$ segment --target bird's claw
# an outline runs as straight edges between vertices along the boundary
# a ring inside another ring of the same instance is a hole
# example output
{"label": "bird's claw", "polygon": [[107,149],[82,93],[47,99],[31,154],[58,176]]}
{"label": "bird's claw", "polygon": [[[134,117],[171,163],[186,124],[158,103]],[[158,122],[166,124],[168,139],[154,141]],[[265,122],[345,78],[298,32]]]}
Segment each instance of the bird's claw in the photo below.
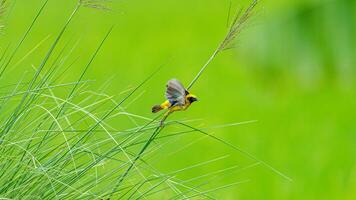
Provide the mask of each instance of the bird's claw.
{"label": "bird's claw", "polygon": [[160,123],[160,127],[163,127],[164,125],[164,120],[161,120]]}

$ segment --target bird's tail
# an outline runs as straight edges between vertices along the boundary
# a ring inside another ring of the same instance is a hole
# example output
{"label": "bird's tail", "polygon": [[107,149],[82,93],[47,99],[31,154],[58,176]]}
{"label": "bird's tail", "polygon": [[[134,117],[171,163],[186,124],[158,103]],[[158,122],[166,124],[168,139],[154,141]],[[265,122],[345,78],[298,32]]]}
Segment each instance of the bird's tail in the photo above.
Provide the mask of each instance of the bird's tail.
{"label": "bird's tail", "polygon": [[156,113],[162,110],[164,108],[160,105],[156,105],[152,107],[152,113]]}

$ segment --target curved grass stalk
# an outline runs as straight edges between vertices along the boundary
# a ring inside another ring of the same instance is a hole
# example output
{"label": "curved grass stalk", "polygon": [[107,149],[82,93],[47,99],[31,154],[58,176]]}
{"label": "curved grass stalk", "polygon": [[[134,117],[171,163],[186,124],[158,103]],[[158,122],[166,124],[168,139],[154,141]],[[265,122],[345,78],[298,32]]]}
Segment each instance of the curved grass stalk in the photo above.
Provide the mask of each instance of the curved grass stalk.
{"label": "curved grass stalk", "polygon": [[232,24],[230,26],[229,30],[227,34],[220,44],[210,57],[197,74],[193,79],[187,88],[189,90],[195,83],[203,73],[209,65],[219,53],[225,50],[230,46],[232,42],[238,35],[243,29],[246,23],[250,17],[253,12],[252,12],[258,2],[258,0],[253,0],[249,6],[245,11],[241,17],[240,14],[241,11],[238,12],[233,20]]}
{"label": "curved grass stalk", "polygon": [[[83,78],[89,68],[96,57],[98,53],[102,47],[106,40],[109,36],[113,29],[113,27],[111,27],[104,37],[99,45],[88,63],[81,74],[79,78],[78,82],[82,81]],[[60,108],[57,114],[56,113],[56,118],[57,118],[62,114],[65,112],[65,108],[67,101],[65,101]],[[76,90],[78,86],[78,84],[75,84],[74,86],[67,97],[68,101],[72,98],[72,96]],[[41,141],[44,141],[47,139],[49,132],[47,132],[43,138],[43,140]],[[53,121],[52,123],[48,129],[50,131],[55,124]],[[39,149],[42,144],[42,142],[38,145],[38,147]]]}
{"label": "curved grass stalk", "polygon": [[[28,86],[27,91],[30,91],[34,85],[45,65],[46,65],[54,50],[57,45],[68,27],[73,18],[78,11],[80,7],[81,6],[76,6],[76,7],[71,14],[67,21],[63,27],[45,56],[38,68],[34,76],[30,82]],[[31,103],[31,97],[29,100],[28,97],[29,93],[25,93],[22,98],[19,104],[16,108],[12,115],[6,123],[6,128],[1,131],[0,138],[4,138],[9,131],[13,126],[24,108],[23,109],[24,104],[26,106],[30,101]],[[5,68],[1,71],[0,76],[1,78],[1,76],[5,69]],[[48,0],[45,2],[47,3],[49,1]],[[41,8],[43,9],[45,5]]]}
{"label": "curved grass stalk", "polygon": [[17,52],[22,45],[24,41],[25,41],[32,29],[34,25],[37,21],[39,17],[44,10],[49,0],[46,0],[39,10],[28,28],[23,36],[20,40],[20,41],[13,52],[10,56],[9,60],[6,62],[4,66],[1,66],[0,77],[1,78],[4,73],[6,69],[9,65]]}
{"label": "curved grass stalk", "polygon": [[269,164],[264,161],[263,161],[249,153],[250,152],[245,151],[238,147],[226,141],[219,138],[204,131],[193,127],[183,123],[179,122],[176,122],[184,126],[197,131],[209,137],[222,143],[223,144],[232,148],[244,155],[253,160],[260,163],[264,166],[271,170],[273,172],[285,179],[289,181],[292,181],[292,179],[286,175]]}

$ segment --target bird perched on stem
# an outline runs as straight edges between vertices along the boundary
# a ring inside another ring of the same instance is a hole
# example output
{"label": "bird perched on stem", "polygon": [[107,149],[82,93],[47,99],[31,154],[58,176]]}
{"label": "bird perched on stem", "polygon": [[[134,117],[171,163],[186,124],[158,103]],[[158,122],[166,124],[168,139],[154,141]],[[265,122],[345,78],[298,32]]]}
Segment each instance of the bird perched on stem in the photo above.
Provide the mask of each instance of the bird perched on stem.
{"label": "bird perched on stem", "polygon": [[198,100],[196,96],[192,94],[187,90],[184,87],[177,79],[172,79],[170,80],[169,80],[166,86],[167,87],[165,95],[167,100],[161,104],[160,105],[156,105],[152,107],[152,113],[156,113],[162,110],[167,109],[168,109],[163,118],[161,121],[161,126],[162,126],[167,117],[172,113],[176,111],[183,111],[187,109],[192,103]]}

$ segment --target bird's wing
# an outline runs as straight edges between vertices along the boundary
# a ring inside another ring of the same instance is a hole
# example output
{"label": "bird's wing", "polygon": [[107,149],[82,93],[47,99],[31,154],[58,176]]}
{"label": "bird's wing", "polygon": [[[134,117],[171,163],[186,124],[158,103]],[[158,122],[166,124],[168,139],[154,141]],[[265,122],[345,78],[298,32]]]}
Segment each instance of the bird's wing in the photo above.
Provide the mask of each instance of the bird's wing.
{"label": "bird's wing", "polygon": [[170,101],[171,105],[184,105],[185,103],[185,99],[186,91],[183,85],[176,79],[172,79],[168,81],[167,86],[166,92],[165,94],[166,98]]}

